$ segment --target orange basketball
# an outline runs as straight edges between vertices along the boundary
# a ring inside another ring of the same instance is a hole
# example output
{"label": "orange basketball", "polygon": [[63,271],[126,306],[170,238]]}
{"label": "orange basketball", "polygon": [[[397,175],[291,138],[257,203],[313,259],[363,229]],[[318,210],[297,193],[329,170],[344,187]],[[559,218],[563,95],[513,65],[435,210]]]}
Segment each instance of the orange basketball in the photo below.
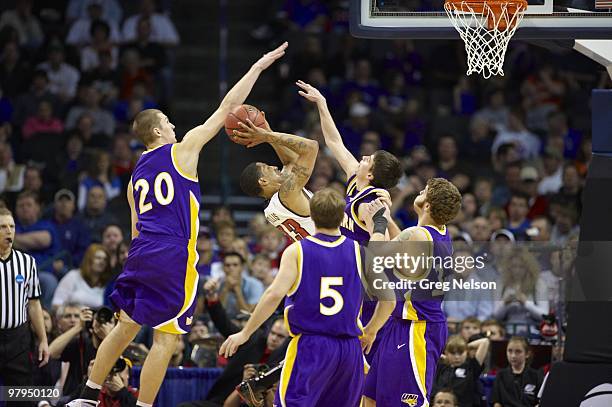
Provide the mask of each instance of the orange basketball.
{"label": "orange basketball", "polygon": [[259,109],[251,105],[243,104],[233,109],[227,116],[225,120],[225,131],[228,136],[233,136],[233,130],[242,130],[238,124],[240,122],[247,124],[246,120],[250,119],[253,124],[257,127],[263,127],[265,124],[265,120],[264,116]]}

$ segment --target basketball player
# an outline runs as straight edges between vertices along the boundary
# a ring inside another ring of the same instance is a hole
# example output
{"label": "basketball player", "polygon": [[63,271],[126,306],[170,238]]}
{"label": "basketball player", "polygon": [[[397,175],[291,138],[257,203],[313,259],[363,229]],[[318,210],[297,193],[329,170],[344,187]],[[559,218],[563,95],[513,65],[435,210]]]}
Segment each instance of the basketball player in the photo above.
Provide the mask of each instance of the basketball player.
{"label": "basketball player", "polygon": [[[287,351],[275,405],[286,407],[346,406],[355,407],[359,404],[363,380],[363,362],[362,347],[367,353],[377,333],[387,319],[395,305],[394,299],[378,302],[375,312],[369,324],[362,330],[358,322],[358,315],[362,300],[361,274],[363,270],[363,249],[355,241],[340,234],[339,226],[344,215],[344,200],[340,194],[330,189],[325,189],[314,194],[310,201],[310,212],[316,228],[316,234],[294,243],[286,249],[282,257],[279,271],[273,283],[266,291],[242,331],[229,337],[221,347],[220,354],[230,357],[273,312],[286,294],[285,320],[292,338]],[[361,347],[358,337],[362,334]]]}
{"label": "basketball player", "polygon": [[[405,300],[398,302],[384,330],[380,333],[378,348],[373,357],[364,390],[364,407],[406,405],[413,407],[429,406],[429,399],[438,360],[444,349],[447,335],[446,316],[442,310],[443,290],[432,290],[416,289],[405,293]],[[446,225],[455,218],[461,207],[461,195],[454,185],[442,178],[429,179],[425,189],[414,200],[414,207],[418,217],[418,226],[403,230],[396,240],[415,242],[428,242],[425,252],[440,260],[452,255],[452,242]],[[422,267],[410,276],[403,275],[401,278],[434,282],[442,281],[450,271],[432,267]],[[367,219],[370,213],[376,212],[373,217],[374,225],[389,209],[377,200],[363,207]],[[405,246],[412,256],[423,256],[422,244]],[[387,239],[383,233],[373,233],[372,241]]]}
{"label": "basketball player", "polygon": [[[306,99],[316,104],[320,117],[322,130],[326,144],[344,171],[347,177],[347,185],[345,215],[341,227],[342,234],[355,240],[361,244],[367,244],[370,238],[370,234],[365,226],[364,215],[361,205],[377,199],[379,191],[391,189],[396,186],[402,174],[401,164],[395,156],[383,150],[376,151],[373,155],[365,156],[359,161],[353,156],[345,146],[339,132],[336,127],[324,97],[316,88],[302,81],[296,83],[302,90],[297,92]],[[401,231],[391,220],[388,224],[388,230],[392,239]]]}
{"label": "basketball player", "polygon": [[144,110],[136,115],[132,127],[134,132],[147,148],[137,163],[128,186],[127,197],[131,210],[133,240],[123,272],[117,280],[110,298],[120,310],[119,322],[99,347],[95,363],[80,399],[70,402],[68,406],[96,406],[100,389],[113,365],[144,324],[154,327],[154,343],[143,365],[137,406],[149,406],[153,404],[180,335],[187,332],[192,322],[198,278],[195,266],[198,258],[195,248],[198,230],[198,219],[200,191],[197,176],[197,168],[200,151],[220,130],[228,113],[236,106],[243,103],[260,74],[276,60],[284,55],[287,42],[258,60],[236,85],[227,94],[219,107],[205,123],[189,131],[180,143],[176,142],[174,126],[161,111],[153,109]]}
{"label": "basketball player", "polygon": [[264,211],[267,220],[292,240],[297,241],[315,233],[314,223],[310,217],[309,203],[312,193],[304,188],[308,181],[313,170],[319,147],[317,141],[289,134],[273,132],[266,121],[265,128],[257,128],[250,121],[241,124],[242,131],[234,131],[234,137],[249,147],[266,142],[272,146],[284,166],[280,172],[277,167],[260,162],[250,163],[243,171],[240,178],[240,184],[243,191],[250,196],[258,196],[270,201]]}

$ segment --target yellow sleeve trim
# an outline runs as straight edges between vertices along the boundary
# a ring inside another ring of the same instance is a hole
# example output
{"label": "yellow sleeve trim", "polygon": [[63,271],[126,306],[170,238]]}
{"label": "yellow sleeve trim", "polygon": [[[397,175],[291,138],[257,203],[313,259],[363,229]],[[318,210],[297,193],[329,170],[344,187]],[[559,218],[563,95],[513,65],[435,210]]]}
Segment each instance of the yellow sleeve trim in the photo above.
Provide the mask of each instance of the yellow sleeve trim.
{"label": "yellow sleeve trim", "polygon": [[175,143],[171,148],[171,157],[173,165],[176,171],[183,177],[189,180],[194,182],[198,182],[198,181],[197,177],[193,177],[188,174],[179,166],[177,161],[175,158],[175,153],[174,149],[177,145]]}

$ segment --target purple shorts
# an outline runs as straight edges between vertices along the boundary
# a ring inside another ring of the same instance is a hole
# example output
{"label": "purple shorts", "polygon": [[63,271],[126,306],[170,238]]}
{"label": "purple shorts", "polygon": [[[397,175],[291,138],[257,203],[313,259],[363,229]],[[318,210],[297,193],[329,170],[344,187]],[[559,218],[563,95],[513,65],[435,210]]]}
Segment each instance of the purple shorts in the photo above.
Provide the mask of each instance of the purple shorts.
{"label": "purple shorts", "polygon": [[364,378],[363,369],[363,356],[359,338],[347,338],[313,335],[298,335],[292,339],[288,347],[274,406],[281,407],[359,407]]}
{"label": "purple shorts", "polygon": [[391,407],[418,407],[427,406],[435,375],[436,366],[440,357],[443,352],[447,337],[447,326],[445,322],[434,322],[402,320],[395,318],[390,318],[380,338],[380,342],[366,378],[364,395],[376,401],[378,406]]}
{"label": "purple shorts", "polygon": [[116,307],[126,312],[136,323],[148,325],[163,332],[182,334],[188,332],[192,321],[199,276],[195,267],[198,257],[195,247],[195,241],[164,235],[147,235],[146,237],[140,236],[133,240],[128,255],[123,271],[117,279],[110,298]]}

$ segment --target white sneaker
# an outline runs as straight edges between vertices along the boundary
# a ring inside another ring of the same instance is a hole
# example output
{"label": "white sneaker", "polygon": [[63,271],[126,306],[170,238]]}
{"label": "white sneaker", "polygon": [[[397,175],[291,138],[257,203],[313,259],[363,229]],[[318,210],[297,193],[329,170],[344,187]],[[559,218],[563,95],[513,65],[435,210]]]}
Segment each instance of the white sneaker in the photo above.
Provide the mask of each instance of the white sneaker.
{"label": "white sneaker", "polygon": [[94,407],[98,406],[99,402],[100,401],[94,401],[83,399],[76,399],[66,404],[66,407]]}

